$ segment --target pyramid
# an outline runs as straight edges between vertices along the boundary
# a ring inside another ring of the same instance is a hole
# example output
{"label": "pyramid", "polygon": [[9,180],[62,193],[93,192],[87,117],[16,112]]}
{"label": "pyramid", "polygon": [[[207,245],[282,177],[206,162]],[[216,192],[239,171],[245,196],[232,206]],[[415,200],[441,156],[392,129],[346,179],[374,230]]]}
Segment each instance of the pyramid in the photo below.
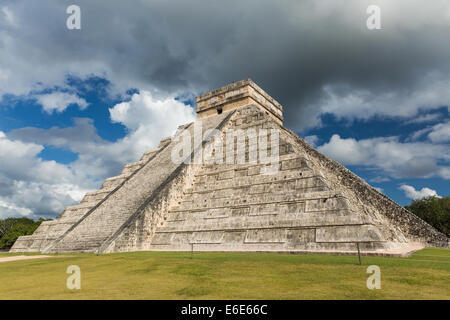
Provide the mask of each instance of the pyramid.
{"label": "pyramid", "polygon": [[312,252],[353,254],[359,248],[363,253],[378,255],[404,255],[427,246],[449,247],[449,238],[375,189],[343,166],[320,153],[295,134],[283,126],[283,107],[251,80],[245,79],[196,97],[198,121],[181,126],[173,136],[163,139],[156,149],[146,152],[139,161],[126,165],[120,175],[107,179],[98,191],[87,193],[79,205],[67,207],[56,220],[43,222],[33,235],[20,237],[12,247],[11,252],[80,252],[103,253],[148,250],[153,251],[236,251],[307,253]]}

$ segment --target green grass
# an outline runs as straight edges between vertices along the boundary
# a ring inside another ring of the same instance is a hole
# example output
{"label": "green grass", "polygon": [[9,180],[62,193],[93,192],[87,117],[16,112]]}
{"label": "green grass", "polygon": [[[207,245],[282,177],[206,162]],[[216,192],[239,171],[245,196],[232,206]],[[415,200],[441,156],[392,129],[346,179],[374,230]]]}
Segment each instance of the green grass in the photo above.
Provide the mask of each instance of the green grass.
{"label": "green grass", "polygon": [[[450,299],[450,250],[440,249],[423,249],[409,258],[397,258],[363,257],[363,266],[358,265],[358,259],[354,256],[322,255],[296,255],[261,253],[195,253],[194,259],[190,259],[190,253],[158,252],[139,252],[102,255],[78,254],[68,255],[45,259],[0,263],[0,299]],[[66,270],[69,265],[77,265],[81,268],[82,282],[82,290],[67,290],[66,285]],[[381,269],[381,290],[369,290],[366,286],[367,276],[366,271],[367,265],[378,265]],[[0,253],[0,257],[11,254]]]}

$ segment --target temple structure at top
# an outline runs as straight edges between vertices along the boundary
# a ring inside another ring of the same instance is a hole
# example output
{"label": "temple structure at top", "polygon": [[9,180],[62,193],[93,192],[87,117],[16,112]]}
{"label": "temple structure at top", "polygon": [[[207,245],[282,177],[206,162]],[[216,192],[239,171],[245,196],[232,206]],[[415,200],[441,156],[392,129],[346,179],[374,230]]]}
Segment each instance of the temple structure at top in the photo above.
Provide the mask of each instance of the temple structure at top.
{"label": "temple structure at top", "polygon": [[255,83],[250,79],[238,81],[221,88],[214,90],[202,95],[198,96],[196,100],[197,104],[197,110],[198,118],[200,119],[250,105],[255,105],[280,124],[283,124],[283,110],[281,104],[269,95]]}

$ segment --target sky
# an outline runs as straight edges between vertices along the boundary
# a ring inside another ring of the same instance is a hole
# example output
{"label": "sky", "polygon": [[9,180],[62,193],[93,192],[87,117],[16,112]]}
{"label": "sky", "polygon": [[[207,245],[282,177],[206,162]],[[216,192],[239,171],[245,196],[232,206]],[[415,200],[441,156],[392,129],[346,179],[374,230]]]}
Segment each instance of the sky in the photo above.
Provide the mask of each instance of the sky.
{"label": "sky", "polygon": [[[173,134],[178,126],[195,120],[195,96],[238,80],[250,78],[284,106],[285,127],[293,130],[321,152],[338,161],[363,178],[370,184],[402,205],[426,196],[450,196],[450,2],[446,0],[423,1],[411,0],[384,1],[346,0],[248,0],[244,1],[154,0],[71,0],[0,0],[0,217],[56,218],[67,205],[77,204],[86,192],[99,188],[105,178],[119,174],[125,164],[139,159],[142,153],[155,147],[162,138]],[[380,7],[380,29],[369,29],[367,25],[369,4]],[[67,8],[74,4],[80,7],[80,29],[69,29]]]}

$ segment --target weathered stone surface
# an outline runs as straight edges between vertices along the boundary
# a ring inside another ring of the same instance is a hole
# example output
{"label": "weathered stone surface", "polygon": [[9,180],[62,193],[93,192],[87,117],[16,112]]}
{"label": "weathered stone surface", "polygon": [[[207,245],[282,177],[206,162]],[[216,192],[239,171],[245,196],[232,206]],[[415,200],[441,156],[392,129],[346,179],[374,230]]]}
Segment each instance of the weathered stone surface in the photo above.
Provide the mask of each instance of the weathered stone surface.
{"label": "weathered stone surface", "polygon": [[[249,163],[249,149],[257,142],[246,140],[245,164],[237,164],[237,148],[231,149],[235,158],[229,163],[176,164],[169,157],[184,129],[192,134],[196,123],[180,126],[174,137],[164,138],[157,149],[145,153],[139,161],[126,165],[119,176],[107,179],[100,190],[86,194],[79,205],[67,208],[57,220],[42,223],[32,236],[20,237],[14,245],[11,251],[72,252],[110,252],[148,250],[246,251],[297,252],[330,252],[355,253],[357,241],[364,252],[375,254],[389,254],[393,252],[415,250],[421,246],[449,246],[447,237],[376,190],[338,163],[317,152],[302,139],[282,126],[282,108],[277,102],[248,79],[200,96],[197,100],[199,116],[204,132],[209,129],[217,129],[225,140],[226,130],[246,130],[277,129],[279,133],[279,161],[275,172],[267,173],[268,165],[261,162]],[[196,154],[211,147],[208,136],[202,141],[192,140]]]}
{"label": "weathered stone surface", "polygon": [[[280,123],[283,121],[282,106],[274,99],[270,96],[250,79],[245,79],[247,80],[238,81],[224,87],[206,93],[197,97],[197,111],[199,119],[218,114],[217,110],[224,112],[243,106],[254,104],[258,106],[274,119]],[[253,120],[263,119],[262,114],[258,117],[254,117]],[[240,125],[242,120],[237,119],[238,125]]]}

